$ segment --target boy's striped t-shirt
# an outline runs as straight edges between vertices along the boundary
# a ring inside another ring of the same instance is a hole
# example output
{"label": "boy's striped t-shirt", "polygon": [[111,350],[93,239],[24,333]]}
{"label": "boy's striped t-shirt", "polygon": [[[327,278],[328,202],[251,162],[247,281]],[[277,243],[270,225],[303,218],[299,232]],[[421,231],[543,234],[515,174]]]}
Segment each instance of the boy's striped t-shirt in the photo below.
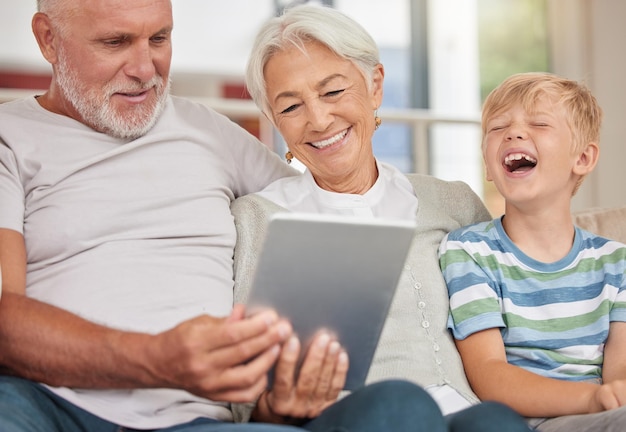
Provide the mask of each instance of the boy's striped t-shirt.
{"label": "boy's striped t-shirt", "polygon": [[450,296],[450,313],[448,325],[456,339],[463,339],[476,332],[492,328],[500,328],[506,350],[508,362],[547,377],[571,380],[597,380],[601,379],[604,345],[608,336],[610,322],[626,320],[626,245],[600,237],[576,227],[572,250],[563,259],[552,263],[543,263],[526,256],[505,234],[500,218],[456,230],[443,239],[440,250],[440,263]]}

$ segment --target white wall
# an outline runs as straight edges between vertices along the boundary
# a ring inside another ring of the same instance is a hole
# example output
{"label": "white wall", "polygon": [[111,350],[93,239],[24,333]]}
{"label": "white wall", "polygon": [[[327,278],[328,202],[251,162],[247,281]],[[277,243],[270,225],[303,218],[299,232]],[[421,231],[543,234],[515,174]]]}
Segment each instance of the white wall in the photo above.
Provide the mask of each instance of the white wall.
{"label": "white wall", "polygon": [[2,41],[0,45],[0,66],[5,69],[12,68],[17,68],[35,71],[48,71],[47,63],[43,60],[31,31],[31,18],[36,9],[36,0],[0,0],[0,37]]}
{"label": "white wall", "polygon": [[[553,72],[576,79],[586,80],[604,109],[605,119],[602,133],[600,164],[583,185],[573,204],[574,209],[595,206],[605,207],[626,204],[626,171],[622,166],[626,158],[626,59],[623,54],[626,37],[626,2],[622,0],[550,0]],[[273,13],[273,0],[231,0],[218,2],[210,0],[173,0],[176,23],[174,42],[173,74],[192,72],[234,74],[242,74],[253,34],[261,21]],[[17,68],[36,71],[46,71],[50,68],[41,57],[30,29],[30,21],[35,9],[35,0],[0,0],[0,68],[7,69]],[[382,17],[380,7],[358,8],[358,0],[337,0],[337,7],[348,10],[370,30],[377,40],[395,43],[404,39],[408,30],[403,26],[406,21],[401,18],[406,12],[404,0],[380,2],[390,9]],[[393,31],[386,30],[382,23],[394,23]],[[228,37],[219,38],[215,36],[228,32]]]}
{"label": "white wall", "polygon": [[624,55],[626,36],[626,3],[622,0],[549,0],[548,5],[551,18],[553,69],[555,73],[586,82],[598,100],[604,111],[604,120],[601,138],[600,162],[593,173],[587,178],[573,202],[572,209],[579,209],[590,207],[605,207],[626,205],[626,170],[622,167],[626,157],[626,59]]}
{"label": "white wall", "polygon": [[[274,0],[269,0],[172,0],[175,26],[173,36],[174,49],[172,63],[172,70],[187,73],[207,73],[219,75],[242,75],[255,33],[262,22],[274,14]],[[0,68],[15,67],[48,71],[48,66],[41,56],[31,31],[30,22],[36,7],[36,0],[0,0],[0,48]],[[380,8],[360,8],[360,0],[336,0],[336,8],[347,11],[370,31],[380,45],[395,45],[408,43],[409,38],[408,19],[402,19],[407,13],[409,3],[405,0],[385,0],[385,20],[380,19]]]}
{"label": "white wall", "polygon": [[[173,36],[174,52],[172,62],[172,71],[197,72],[224,74],[242,74],[254,35],[258,27],[263,20],[272,16],[274,4],[273,0],[231,0],[218,2],[213,0],[172,0],[175,25]],[[31,19],[36,9],[36,0],[0,0],[0,49],[0,66],[4,69],[16,67],[28,70],[49,70],[48,64],[42,58],[31,31]],[[254,13],[243,13],[250,10]]]}
{"label": "white wall", "polygon": [[[477,0],[429,0],[428,7],[429,39],[428,43],[429,57],[429,101],[431,109],[435,112],[470,116],[480,111],[480,89],[478,38],[478,23]],[[430,131],[431,173],[437,177],[447,180],[461,180],[467,183],[479,196],[483,196],[483,164],[480,144],[481,140],[481,131],[479,126],[439,124],[432,127]]]}
{"label": "white wall", "polygon": [[615,204],[626,205],[626,170],[623,165],[626,160],[626,59],[624,55],[626,39],[626,3],[622,0],[608,0],[594,1],[588,0],[592,8],[589,16],[592,36],[590,42],[589,72],[592,79],[592,88],[604,110],[604,126],[601,141],[601,155],[599,165],[592,180],[595,199],[589,204],[600,206],[609,206]]}

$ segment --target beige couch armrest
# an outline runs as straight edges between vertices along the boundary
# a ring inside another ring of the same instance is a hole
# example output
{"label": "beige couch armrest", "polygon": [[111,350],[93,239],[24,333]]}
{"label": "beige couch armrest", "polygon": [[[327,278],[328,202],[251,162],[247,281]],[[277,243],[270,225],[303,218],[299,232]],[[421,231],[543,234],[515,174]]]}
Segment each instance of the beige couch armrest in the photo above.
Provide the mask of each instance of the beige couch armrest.
{"label": "beige couch armrest", "polygon": [[591,208],[573,213],[575,224],[584,229],[604,237],[626,243],[626,206],[621,207],[609,208]]}

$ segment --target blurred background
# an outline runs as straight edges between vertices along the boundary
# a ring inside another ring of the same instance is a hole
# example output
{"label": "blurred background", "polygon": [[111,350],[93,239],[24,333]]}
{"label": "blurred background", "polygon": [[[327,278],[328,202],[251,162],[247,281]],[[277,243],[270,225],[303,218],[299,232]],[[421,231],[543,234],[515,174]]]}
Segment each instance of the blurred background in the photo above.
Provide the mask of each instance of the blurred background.
{"label": "blurred background", "polygon": [[[626,205],[626,172],[620,165],[626,154],[622,139],[626,134],[626,62],[624,54],[626,37],[626,3],[622,0],[367,0],[317,0],[338,9],[358,20],[378,42],[386,72],[383,107],[378,111],[384,123],[374,136],[374,150],[379,159],[393,164],[405,172],[427,173],[444,179],[465,181],[483,198],[493,215],[502,213],[502,200],[489,182],[485,182],[480,151],[480,107],[485,96],[502,80],[513,73],[529,71],[548,71],[583,81],[591,88],[605,111],[600,163],[574,199],[573,209]],[[307,1],[261,0],[173,0],[175,26],[173,38],[172,93],[196,99],[224,113],[256,135],[282,156],[285,145],[246,97],[243,74],[255,32],[264,20],[278,13],[289,4]],[[0,102],[24,95],[39,93],[50,83],[50,67],[41,57],[30,28],[30,20],[36,8],[34,0],[0,0]]]}

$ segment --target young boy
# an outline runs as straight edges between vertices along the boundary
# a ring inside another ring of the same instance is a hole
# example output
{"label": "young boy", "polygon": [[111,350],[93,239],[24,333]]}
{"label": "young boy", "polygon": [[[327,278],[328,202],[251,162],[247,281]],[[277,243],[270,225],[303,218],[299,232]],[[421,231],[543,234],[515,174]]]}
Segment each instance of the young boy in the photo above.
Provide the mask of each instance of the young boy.
{"label": "young boy", "polygon": [[600,237],[574,226],[570,211],[570,201],[583,179],[596,166],[602,112],[589,90],[579,83],[545,73],[526,73],[512,76],[491,92],[485,102],[482,116],[483,154],[488,180],[492,181],[505,199],[505,213],[501,218],[456,230],[443,239],[440,249],[440,263],[448,286],[450,301],[449,327],[452,331],[472,388],[481,399],[502,401],[530,419],[530,423],[540,431],[626,431],[626,251],[626,245]]}

